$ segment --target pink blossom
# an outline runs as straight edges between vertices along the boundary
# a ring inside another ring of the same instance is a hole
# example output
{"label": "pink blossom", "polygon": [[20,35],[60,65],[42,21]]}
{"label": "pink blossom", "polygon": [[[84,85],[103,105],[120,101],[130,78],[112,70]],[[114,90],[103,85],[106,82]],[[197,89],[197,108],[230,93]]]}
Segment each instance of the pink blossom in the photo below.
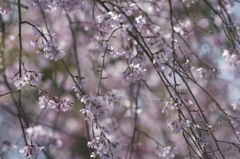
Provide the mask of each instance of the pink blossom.
{"label": "pink blossom", "polygon": [[167,113],[171,110],[175,110],[180,108],[177,107],[177,103],[174,104],[174,103],[170,101],[166,101],[164,106],[162,110],[162,113]]}
{"label": "pink blossom", "polygon": [[46,98],[48,97],[42,96],[40,97],[39,98],[39,102],[40,108],[44,108],[53,109],[57,111],[67,111],[73,104],[68,97],[66,97],[61,100],[57,97],[54,97],[51,99]]}
{"label": "pink blossom", "polygon": [[109,12],[108,12],[102,15],[97,16],[98,28],[103,31],[111,30],[116,28],[119,27],[120,27],[120,22],[122,21],[121,14],[111,11]]}
{"label": "pink blossom", "polygon": [[46,58],[47,59],[57,61],[62,59],[65,54],[65,52],[63,51],[58,50],[57,46],[51,41],[48,41],[44,43],[43,41],[40,45],[39,43],[39,46],[41,50],[37,51],[36,53]]}
{"label": "pink blossom", "polygon": [[115,156],[113,156],[113,152],[120,150],[122,146],[118,143],[112,143],[107,140],[109,139],[107,139],[103,136],[98,136],[100,137],[95,137],[92,141],[88,142],[88,147],[93,148],[95,151],[91,153],[91,157],[94,158],[96,158],[98,156],[101,158],[107,159],[118,158]]}
{"label": "pink blossom", "polygon": [[25,71],[25,76],[21,78],[17,75],[14,76],[13,79],[12,79],[15,86],[16,87],[19,89],[21,89],[23,86],[28,85],[35,85],[39,84],[42,78],[43,74],[34,72],[35,71]]}
{"label": "pink blossom", "polygon": [[108,105],[113,106],[115,102],[116,103],[119,102],[119,98],[118,97],[117,98],[115,94],[111,93],[108,92],[105,96],[105,103]]}
{"label": "pink blossom", "polygon": [[105,103],[101,101],[98,97],[94,96],[91,92],[89,95],[85,95],[81,98],[81,102],[82,102],[87,106],[81,110],[80,111],[85,114],[86,114],[86,116],[85,120],[89,120],[93,122],[96,121],[100,121],[104,119],[108,115],[108,111],[107,111]]}
{"label": "pink blossom", "polygon": [[20,153],[24,153],[25,156],[30,159],[31,158],[37,158],[41,152],[44,147],[39,147],[35,145],[28,145],[30,146],[25,146],[21,149],[19,151]]}
{"label": "pink blossom", "polygon": [[133,64],[133,63],[129,65],[129,67],[124,70],[121,74],[122,77],[126,83],[135,83],[135,82],[140,80],[144,78],[144,72],[146,72],[146,69],[144,69],[139,65],[141,64]]}

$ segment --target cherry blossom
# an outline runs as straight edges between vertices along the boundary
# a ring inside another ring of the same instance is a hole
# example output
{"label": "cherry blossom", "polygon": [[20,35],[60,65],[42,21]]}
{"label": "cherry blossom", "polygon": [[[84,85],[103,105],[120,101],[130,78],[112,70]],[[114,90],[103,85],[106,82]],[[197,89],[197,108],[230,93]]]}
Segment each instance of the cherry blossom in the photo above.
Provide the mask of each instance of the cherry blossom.
{"label": "cherry blossom", "polygon": [[35,85],[39,84],[42,78],[43,74],[34,72],[35,71],[26,71],[25,74],[25,76],[21,78],[17,75],[14,76],[13,79],[12,78],[14,84],[16,88],[21,89],[23,86],[28,85]]}
{"label": "cherry blossom", "polygon": [[239,87],[239,78],[240,58],[239,45],[240,37],[238,7],[239,0],[161,0],[139,0],[135,1],[107,0],[0,0],[0,114],[1,138],[4,139],[1,144],[1,158],[35,158],[77,159],[84,158],[115,159],[159,158],[163,159],[184,158],[238,158],[240,146]]}
{"label": "cherry blossom", "polygon": [[106,105],[114,106],[113,105],[115,104],[113,103],[118,103],[119,102],[119,98],[118,97],[117,98],[115,94],[108,92],[105,96],[105,101]]}
{"label": "cherry blossom", "polygon": [[64,57],[65,53],[66,52],[58,50],[57,46],[51,41],[46,41],[48,42],[43,43],[45,42],[40,43],[39,46],[40,50],[36,51],[36,53],[46,58],[47,59],[56,61],[60,60]]}
{"label": "cherry blossom", "polygon": [[58,97],[54,97],[51,99],[50,99],[43,95],[44,96],[39,97],[39,102],[40,108],[45,108],[52,109],[58,111],[66,111],[70,108],[71,108],[73,104],[68,97],[62,98],[64,99],[59,99]]}
{"label": "cherry blossom", "polygon": [[162,113],[167,113],[171,110],[174,110],[179,109],[177,103],[174,104],[174,103],[170,101],[166,101],[164,106],[162,110]]}
{"label": "cherry blossom", "polygon": [[122,20],[122,15],[115,12],[109,11],[111,12],[108,12],[103,15],[101,15],[97,16],[98,28],[103,31],[109,31],[107,30],[117,29],[115,28],[120,27],[120,23]]}
{"label": "cherry blossom", "polygon": [[226,61],[230,63],[229,64],[234,66],[238,68],[240,67],[240,55],[238,50],[231,49],[233,50],[224,50],[223,55],[222,53],[223,59],[224,57]]}
{"label": "cherry blossom", "polygon": [[88,142],[88,147],[95,149],[95,151],[91,153],[91,157],[94,158],[96,158],[98,156],[101,158],[108,159],[113,158],[117,158],[115,159],[119,158],[115,156],[112,156],[112,153],[121,149],[122,146],[120,144],[116,143],[112,143],[107,140],[104,136],[98,136],[100,137],[96,137],[90,142]]}
{"label": "cherry blossom", "polygon": [[30,159],[31,158],[36,158],[40,155],[41,151],[45,148],[43,147],[39,147],[35,145],[28,145],[30,146],[25,146],[21,149],[19,151],[20,153],[24,153],[25,156]]}
{"label": "cherry blossom", "polygon": [[132,83],[130,82],[135,83],[137,81],[138,81],[144,78],[144,72],[146,72],[146,69],[144,69],[139,65],[141,64],[133,64],[133,63],[129,65],[129,67],[124,70],[121,74],[122,77],[126,83]]}
{"label": "cherry blossom", "polygon": [[84,114],[86,114],[86,116],[85,120],[89,120],[94,122],[95,121],[100,121],[104,119],[108,114],[108,112],[105,103],[91,93],[87,95],[85,95],[81,98],[81,102],[82,102],[86,105],[85,108],[81,109],[80,111]]}

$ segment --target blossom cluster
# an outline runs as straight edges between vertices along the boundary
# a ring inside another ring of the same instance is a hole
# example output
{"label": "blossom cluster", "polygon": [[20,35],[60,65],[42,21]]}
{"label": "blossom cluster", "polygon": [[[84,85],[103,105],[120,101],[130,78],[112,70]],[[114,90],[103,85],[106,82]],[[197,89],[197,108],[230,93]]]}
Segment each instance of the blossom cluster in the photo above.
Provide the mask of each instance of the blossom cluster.
{"label": "blossom cluster", "polygon": [[120,27],[120,23],[121,23],[123,19],[122,20],[122,15],[118,13],[111,11],[110,12],[106,12],[105,14],[97,16],[98,27],[101,31],[105,31],[114,29]]}
{"label": "blossom cluster", "polygon": [[234,66],[238,68],[240,68],[240,54],[239,50],[235,50],[231,49],[233,50],[224,50],[223,55],[222,53],[223,59],[224,57],[226,61],[230,63],[229,64]]}
{"label": "blossom cluster", "polygon": [[52,109],[58,111],[66,111],[71,107],[72,107],[73,104],[68,97],[62,98],[64,99],[59,99],[58,97],[54,97],[51,99],[50,99],[43,95],[44,96],[39,97],[39,102],[40,108],[45,108]]}
{"label": "blossom cluster", "polygon": [[119,102],[119,98],[114,94],[109,92],[105,95],[105,101],[106,105],[112,106],[115,104],[113,103],[118,103]]}
{"label": "blossom cluster", "polygon": [[102,101],[96,96],[91,93],[87,95],[83,95],[82,99],[81,97],[81,102],[82,102],[85,104],[85,108],[81,109],[80,111],[84,114],[86,114],[86,116],[85,120],[88,120],[93,122],[96,121],[100,121],[106,118],[108,114],[108,111],[104,102]]}
{"label": "blossom cluster", "polygon": [[19,77],[19,74],[16,74],[12,79],[12,80],[14,84],[17,89],[21,89],[23,86],[28,85],[35,85],[39,84],[40,80],[41,81],[43,74],[34,72],[35,71],[25,71],[25,76],[23,77]]}
{"label": "blossom cluster", "polygon": [[98,156],[102,159],[120,159],[119,157],[113,156],[113,152],[120,150],[122,146],[118,143],[115,143],[111,142],[102,134],[101,136],[97,137],[95,137],[92,141],[88,142],[88,147],[89,147],[96,150],[95,151],[91,153],[91,157],[94,158],[96,158]]}
{"label": "blossom cluster", "polygon": [[72,87],[74,88],[72,88],[75,92],[78,100],[81,100],[81,98],[83,94],[85,91],[84,90],[88,83],[89,79],[90,78],[81,78],[77,77],[78,81],[78,85]]}
{"label": "blossom cluster", "polygon": [[140,64],[136,64],[132,63],[121,73],[121,75],[125,82],[129,84],[130,83],[135,83],[135,82],[143,79],[144,77],[144,72],[146,72],[146,69],[143,69]]}
{"label": "blossom cluster", "polygon": [[64,10],[67,12],[70,12],[78,8],[80,4],[84,2],[83,0],[53,0],[49,1],[43,0],[32,0],[32,5],[35,6],[40,6],[42,9],[47,10],[53,10],[51,9],[56,8]]}
{"label": "blossom cluster", "polygon": [[[85,88],[88,81],[88,79],[86,78],[79,78],[79,83],[78,85],[73,87],[76,93],[78,100],[80,100],[83,104],[84,102],[84,108],[79,111],[85,114],[85,120],[89,121],[93,124],[95,124],[95,125],[92,131],[95,133],[94,138],[90,141],[88,143],[88,147],[95,150],[91,153],[90,157],[94,158],[99,157],[103,159],[120,159],[119,157],[115,156],[113,152],[117,151],[121,149],[121,145],[119,143],[115,142],[111,142],[109,138],[106,136],[110,136],[110,131],[107,127],[103,126],[101,126],[99,122],[102,121],[107,118],[109,113],[107,107],[108,106],[113,106],[114,103],[119,102],[119,99],[112,93],[107,93],[104,97],[105,100],[103,101],[97,96],[93,95],[92,93],[88,94],[84,94],[85,92]],[[95,135],[98,133],[100,135]]]}
{"label": "blossom cluster", "polygon": [[174,123],[168,123],[168,127],[172,130],[170,131],[174,131],[178,133],[185,129],[192,126],[191,125],[192,122],[189,120],[183,121],[182,119],[181,121],[177,120],[177,121],[172,122]]}
{"label": "blossom cluster", "polygon": [[35,143],[48,144],[52,150],[60,148],[63,144],[63,142],[60,134],[55,132],[55,133],[50,129],[45,128],[40,125],[35,126],[31,127],[30,127],[26,129],[26,133],[31,139],[31,145],[27,145],[23,147],[23,148],[19,150],[20,153],[24,153],[25,156],[27,156],[27,158],[36,158],[40,155],[41,151],[45,148],[42,146],[38,146],[37,144],[33,144],[33,142]]}
{"label": "blossom cluster", "polygon": [[177,103],[173,103],[172,101],[166,101],[164,106],[162,110],[162,113],[167,113],[171,110],[174,110],[179,109]]}
{"label": "blossom cluster", "polygon": [[[50,35],[49,34],[49,39],[47,39],[47,36],[43,34],[43,32],[41,28],[37,26],[33,26],[35,27],[32,27],[33,35],[38,39],[34,41],[30,41],[31,45],[35,47],[37,47],[41,50],[36,51],[36,53],[46,58],[47,59],[56,61],[60,60],[64,57],[65,53],[64,51],[60,51],[57,46],[55,42],[55,38],[54,34]],[[40,43],[40,39],[42,39],[41,41]]]}
{"label": "blossom cluster", "polygon": [[20,153],[24,153],[24,154],[28,159],[33,158],[37,158],[41,152],[44,148],[45,147],[40,147],[34,144],[30,145],[28,145],[23,147],[23,148],[19,150]]}

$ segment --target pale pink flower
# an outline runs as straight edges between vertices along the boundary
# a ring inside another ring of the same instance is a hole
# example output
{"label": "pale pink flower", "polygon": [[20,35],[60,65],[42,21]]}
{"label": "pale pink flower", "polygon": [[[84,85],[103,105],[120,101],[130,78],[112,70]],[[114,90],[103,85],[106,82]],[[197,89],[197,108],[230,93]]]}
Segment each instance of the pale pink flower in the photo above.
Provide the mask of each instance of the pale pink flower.
{"label": "pale pink flower", "polygon": [[108,109],[107,111],[105,103],[101,101],[98,97],[94,96],[91,92],[89,95],[84,95],[81,99],[81,103],[82,101],[85,105],[85,108],[79,111],[83,113],[87,115],[86,116],[85,120],[89,120],[93,122],[96,121],[100,121],[104,119],[105,119],[108,114]]}
{"label": "pale pink flower", "polygon": [[40,97],[39,98],[39,102],[40,108],[44,108],[53,109],[57,111],[67,111],[73,104],[68,97],[66,97],[61,100],[57,97],[53,97],[52,99],[49,99],[44,96]]}
{"label": "pale pink flower", "polygon": [[17,87],[19,89],[21,89],[23,86],[28,85],[35,85],[39,84],[42,78],[43,74],[34,72],[35,71],[25,71],[25,76],[21,78],[17,75],[14,76],[12,80],[16,88]]}
{"label": "pale pink flower", "polygon": [[224,50],[223,55],[222,53],[223,59],[224,57],[226,61],[231,65],[236,66],[234,67],[240,68],[240,52],[239,50],[231,49],[229,50]]}
{"label": "pale pink flower", "polygon": [[97,25],[100,30],[105,31],[114,29],[120,27],[120,22],[122,22],[121,14],[111,11],[109,12],[108,12],[102,15],[98,15],[97,18],[98,25],[97,23]]}
{"label": "pale pink flower", "polygon": [[111,93],[108,92],[105,96],[105,103],[110,106],[111,106],[115,105],[113,104],[119,102],[119,98],[118,97],[117,98],[115,94]]}
{"label": "pale pink flower", "polygon": [[88,142],[88,147],[89,147],[95,150],[96,151],[92,152],[90,156],[93,158],[96,158],[98,156],[102,159],[116,159],[119,157],[114,156],[113,152],[120,150],[122,146],[118,143],[109,142],[109,140],[107,139],[102,135],[98,137],[95,137],[92,141]]}
{"label": "pale pink flower", "polygon": [[42,149],[44,149],[44,147],[39,147],[35,145],[27,145],[29,146],[24,146],[23,148],[19,150],[20,153],[24,153],[25,156],[30,159],[31,158],[37,158],[40,153],[41,153]]}
{"label": "pale pink flower", "polygon": [[144,77],[144,72],[146,72],[146,69],[144,69],[139,65],[141,64],[133,64],[133,63],[129,65],[129,67],[124,70],[121,74],[122,77],[126,83],[135,83],[135,82],[143,79]]}
{"label": "pale pink flower", "polygon": [[40,46],[40,43],[39,46],[41,50],[40,50],[35,53],[39,54],[47,59],[57,61],[62,59],[65,54],[65,52],[63,51],[58,50],[57,46],[51,41],[48,41],[44,43],[43,41]]}
{"label": "pale pink flower", "polygon": [[29,79],[26,77],[22,78],[16,77],[14,77],[13,80],[15,87],[19,90],[24,86],[28,84],[29,84]]}
{"label": "pale pink flower", "polygon": [[174,103],[170,101],[166,101],[164,106],[162,110],[162,113],[167,113],[171,110],[175,110],[180,108],[177,107],[177,103],[174,104]]}

